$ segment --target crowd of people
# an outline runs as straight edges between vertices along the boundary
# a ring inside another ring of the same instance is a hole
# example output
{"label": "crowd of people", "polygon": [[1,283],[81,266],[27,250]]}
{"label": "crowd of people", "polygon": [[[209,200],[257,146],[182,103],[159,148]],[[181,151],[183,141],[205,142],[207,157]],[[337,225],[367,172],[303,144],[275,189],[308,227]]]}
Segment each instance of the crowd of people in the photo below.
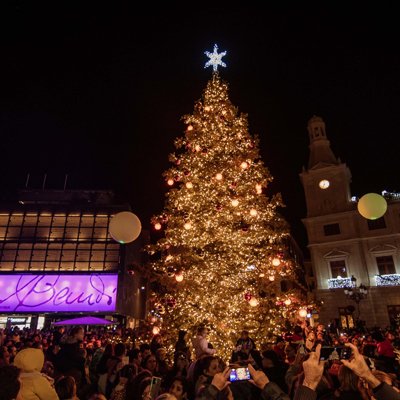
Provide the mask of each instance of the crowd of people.
{"label": "crowd of people", "polygon": [[84,328],[78,326],[68,330],[62,327],[49,331],[39,331],[21,330],[16,327],[0,332],[0,400],[154,400],[159,399],[186,400],[249,400],[253,399],[278,400],[350,399],[355,400],[400,400],[398,381],[400,377],[399,353],[400,343],[400,331],[398,327],[388,327],[384,329],[339,331],[334,320],[326,329],[323,325],[311,327],[308,321],[299,321],[291,332],[277,338],[275,342],[258,349],[249,332],[242,331],[227,365],[208,340],[208,329],[203,326],[198,327],[197,334],[188,343],[185,331],[179,331],[173,354],[168,354],[161,335],[154,335],[150,343],[135,344],[135,340],[122,340],[133,333],[128,330],[85,332]]}

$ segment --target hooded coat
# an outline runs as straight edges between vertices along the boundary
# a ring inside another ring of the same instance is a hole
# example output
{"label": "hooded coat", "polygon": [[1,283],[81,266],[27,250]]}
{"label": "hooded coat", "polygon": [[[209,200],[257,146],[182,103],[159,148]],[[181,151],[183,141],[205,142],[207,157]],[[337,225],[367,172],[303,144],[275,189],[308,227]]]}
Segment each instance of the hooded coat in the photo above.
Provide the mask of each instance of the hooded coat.
{"label": "hooded coat", "polygon": [[202,336],[201,335],[197,335],[196,337],[192,339],[192,343],[195,350],[196,358],[197,359],[198,359],[203,355],[212,355],[216,353],[216,351],[217,350],[208,348],[208,343],[206,339]]}
{"label": "hooded coat", "polygon": [[38,349],[28,348],[20,351],[16,356],[14,360],[14,365],[21,369],[20,378],[22,383],[21,394],[22,400],[59,400],[57,393],[51,385],[52,378],[48,377],[40,372],[44,363],[44,355],[42,351]]}

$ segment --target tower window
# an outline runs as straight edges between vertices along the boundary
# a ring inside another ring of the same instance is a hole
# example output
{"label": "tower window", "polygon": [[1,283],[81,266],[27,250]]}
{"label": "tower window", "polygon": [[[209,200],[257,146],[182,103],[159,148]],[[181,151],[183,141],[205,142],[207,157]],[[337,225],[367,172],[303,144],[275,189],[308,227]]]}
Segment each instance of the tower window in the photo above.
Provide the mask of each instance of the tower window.
{"label": "tower window", "polygon": [[384,217],[382,217],[375,220],[367,220],[369,230],[383,229],[386,228],[386,225]]}
{"label": "tower window", "polygon": [[324,230],[325,236],[328,236],[337,235],[341,233],[340,230],[339,223],[335,223],[335,224],[324,225]]}
{"label": "tower window", "polygon": [[392,256],[384,256],[382,257],[376,257],[378,269],[379,271],[379,275],[383,275],[394,274],[396,273],[395,270],[393,258]]}

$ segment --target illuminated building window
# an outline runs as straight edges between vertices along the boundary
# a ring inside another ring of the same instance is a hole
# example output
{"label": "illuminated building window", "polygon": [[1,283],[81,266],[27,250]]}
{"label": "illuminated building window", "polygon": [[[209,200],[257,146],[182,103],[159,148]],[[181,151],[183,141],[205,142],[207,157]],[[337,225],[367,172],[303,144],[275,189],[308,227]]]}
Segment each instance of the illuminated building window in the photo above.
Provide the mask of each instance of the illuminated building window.
{"label": "illuminated building window", "polygon": [[339,277],[345,278],[348,277],[347,271],[346,264],[345,260],[340,260],[336,261],[331,261],[330,264],[332,276],[333,279],[335,279]]}
{"label": "illuminated building window", "polygon": [[369,230],[383,229],[386,228],[386,225],[384,217],[382,217],[375,220],[367,220],[367,222]]}
{"label": "illuminated building window", "polygon": [[346,308],[339,308],[339,314],[340,318],[341,326],[343,329],[347,329],[350,328],[350,329],[354,328],[354,321],[352,313]]}
{"label": "illuminated building window", "polygon": [[340,234],[340,230],[339,223],[335,223],[335,224],[324,225],[324,232],[325,236],[329,236],[336,235]]}
{"label": "illuminated building window", "polygon": [[392,256],[385,256],[381,257],[376,257],[377,264],[379,272],[379,275],[385,275],[394,274],[396,273],[393,258]]}
{"label": "illuminated building window", "polygon": [[388,305],[387,308],[389,316],[389,318],[391,323],[395,322],[399,319],[400,315],[400,305]]}

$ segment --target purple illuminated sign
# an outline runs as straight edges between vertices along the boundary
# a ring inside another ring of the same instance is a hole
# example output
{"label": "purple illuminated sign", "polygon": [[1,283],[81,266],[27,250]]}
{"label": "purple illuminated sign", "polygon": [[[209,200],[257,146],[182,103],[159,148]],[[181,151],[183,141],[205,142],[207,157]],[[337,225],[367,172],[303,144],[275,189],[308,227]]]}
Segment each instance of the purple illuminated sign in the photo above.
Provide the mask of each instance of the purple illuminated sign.
{"label": "purple illuminated sign", "polygon": [[38,275],[23,274],[19,275],[0,275],[0,312],[66,312],[115,311],[118,278],[117,274],[112,274],[100,275],[96,274],[86,275]]}

